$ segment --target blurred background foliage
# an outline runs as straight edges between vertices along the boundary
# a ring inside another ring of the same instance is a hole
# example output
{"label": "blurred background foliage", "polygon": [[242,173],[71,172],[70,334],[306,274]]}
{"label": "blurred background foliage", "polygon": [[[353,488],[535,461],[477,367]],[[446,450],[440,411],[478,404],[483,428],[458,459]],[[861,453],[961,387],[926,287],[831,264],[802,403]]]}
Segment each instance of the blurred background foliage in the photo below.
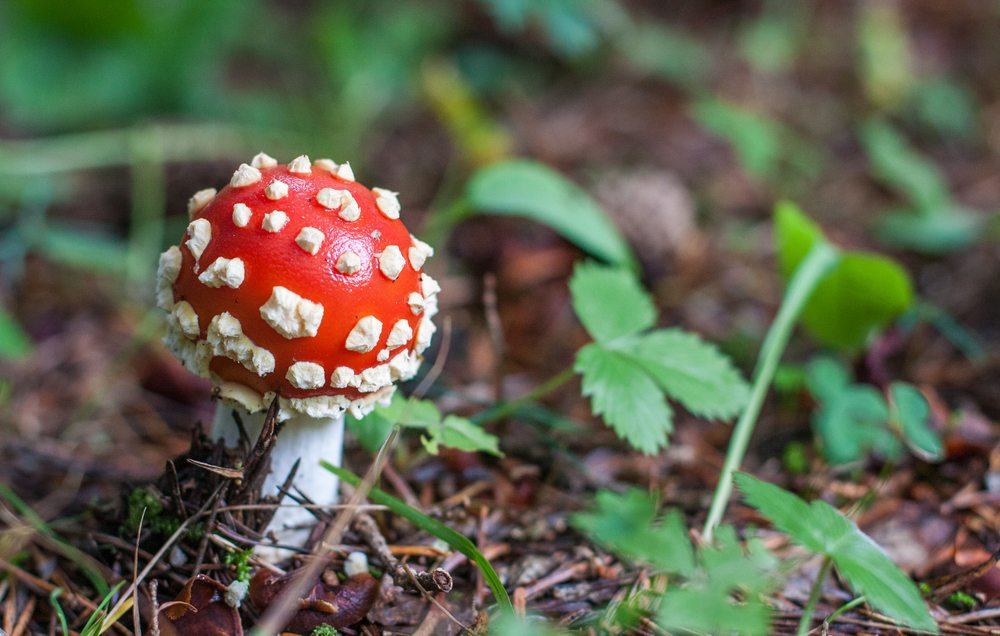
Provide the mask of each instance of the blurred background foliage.
{"label": "blurred background foliage", "polygon": [[[125,277],[142,296],[157,252],[182,231],[185,193],[203,185],[192,174],[220,180],[228,164],[262,147],[279,157],[301,152],[352,160],[364,176],[367,163],[402,191],[436,243],[473,211],[515,212],[549,225],[584,249],[613,243],[597,203],[530,201],[489,200],[488,177],[473,172],[507,158],[526,154],[591,183],[610,160],[619,169],[667,163],[692,191],[698,224],[719,221],[739,235],[746,205],[765,218],[774,200],[789,196],[817,213],[822,224],[862,223],[861,241],[930,257],[944,256],[996,237],[996,182],[987,175],[998,148],[997,45],[988,35],[1000,24],[996,3],[962,3],[968,50],[956,53],[937,40],[914,36],[936,18],[946,22],[949,3],[760,0],[728,3],[688,0],[666,6],[653,2],[614,0],[348,0],[336,2],[237,0],[6,1],[0,7],[0,260],[5,279],[0,296],[7,305],[28,253],[76,267]],[[585,151],[571,157],[576,136],[626,134],[644,127],[664,136],[611,158]],[[624,83],[651,88],[662,110],[623,105],[618,117],[589,111]],[[716,142],[728,148],[739,172],[718,166]],[[24,334],[2,337],[7,354],[25,351]],[[546,135],[530,128],[557,120],[561,111],[572,119]],[[547,184],[542,166],[523,178]],[[612,219],[634,244],[625,219]],[[17,323],[8,315],[2,333],[13,333]],[[734,201],[732,188],[752,194]]]}

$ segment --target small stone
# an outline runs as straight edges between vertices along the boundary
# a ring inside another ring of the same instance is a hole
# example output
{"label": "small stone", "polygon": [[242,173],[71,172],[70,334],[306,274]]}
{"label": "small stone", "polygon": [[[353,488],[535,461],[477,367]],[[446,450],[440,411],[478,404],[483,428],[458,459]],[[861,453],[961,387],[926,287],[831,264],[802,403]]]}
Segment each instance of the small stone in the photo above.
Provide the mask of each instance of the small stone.
{"label": "small stone", "polygon": [[230,608],[239,609],[243,600],[247,596],[249,589],[249,581],[243,581],[238,579],[233,581],[228,585],[224,594],[224,601]]}
{"label": "small stone", "polygon": [[265,214],[262,226],[264,230],[274,233],[281,231],[289,221],[289,219],[286,213],[280,210],[276,210]]}
{"label": "small stone", "polygon": [[344,565],[344,572],[349,578],[356,575],[368,573],[368,559],[365,553],[358,551],[350,552],[345,560]]}

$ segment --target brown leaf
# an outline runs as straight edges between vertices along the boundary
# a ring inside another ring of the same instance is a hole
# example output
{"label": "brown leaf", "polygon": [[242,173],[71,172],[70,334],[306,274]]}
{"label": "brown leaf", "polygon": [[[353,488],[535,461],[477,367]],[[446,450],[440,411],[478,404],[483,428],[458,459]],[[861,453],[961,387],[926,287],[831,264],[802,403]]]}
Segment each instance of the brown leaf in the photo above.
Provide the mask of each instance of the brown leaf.
{"label": "brown leaf", "polygon": [[[322,624],[327,624],[335,628],[350,626],[362,620],[371,609],[378,595],[379,583],[367,573],[352,576],[342,583],[330,585],[337,581],[335,573],[328,569],[314,584],[306,597],[299,599],[299,608],[290,618],[283,629],[296,633],[308,633]],[[282,576],[261,568],[253,577],[250,584],[249,596],[256,607],[262,612],[279,597],[294,576],[298,575],[298,570]]]}
{"label": "brown leaf", "polygon": [[199,575],[190,578],[173,603],[165,604],[165,608],[161,610],[162,617],[160,621],[161,632],[166,636],[242,636],[243,632],[239,612],[225,603],[224,597],[227,587],[205,575]]}

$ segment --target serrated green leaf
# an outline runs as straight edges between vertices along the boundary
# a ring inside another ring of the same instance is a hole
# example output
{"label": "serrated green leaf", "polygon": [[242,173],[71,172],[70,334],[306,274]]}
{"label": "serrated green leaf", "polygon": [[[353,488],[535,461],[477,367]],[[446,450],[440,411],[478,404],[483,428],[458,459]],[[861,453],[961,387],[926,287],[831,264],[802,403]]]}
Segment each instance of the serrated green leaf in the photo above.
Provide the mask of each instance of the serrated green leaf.
{"label": "serrated green leaf", "polygon": [[7,312],[4,308],[0,306],[0,358],[17,359],[27,356],[34,349],[31,340],[14,316]]}
{"label": "serrated green leaf", "polygon": [[775,573],[777,562],[759,542],[749,542],[747,551],[741,547],[732,526],[721,526],[716,530],[716,543],[701,547],[698,553],[698,571],[682,586],[672,586],[664,592],[656,616],[657,625],[671,631],[713,634],[742,634],[751,635],[766,634],[770,632],[771,610],[763,598],[777,587],[779,580]]}
{"label": "serrated green leaf", "polygon": [[[826,275],[813,292],[801,315],[801,322],[808,332],[821,343],[839,349],[853,350],[862,346],[872,332],[886,325],[905,311],[913,301],[912,283],[906,271],[892,259],[875,254],[859,252],[847,252],[842,254],[834,269]],[[823,237],[818,226],[804,216],[794,204],[783,202],[776,206],[775,220],[778,255],[783,275],[788,279],[814,243]]]}
{"label": "serrated green leaf", "polygon": [[857,594],[864,595],[868,603],[881,612],[907,626],[937,633],[937,627],[915,585],[891,560],[880,547],[838,511],[824,501],[816,500],[810,504],[777,486],[759,480],[745,473],[737,473],[734,477],[737,486],[745,495],[747,503],[759,511],[794,541],[813,552],[830,557],[840,573]]}
{"label": "serrated green leaf", "polygon": [[822,439],[824,455],[831,464],[840,464],[860,460],[871,450],[884,457],[896,458],[902,449],[896,437],[886,428],[889,415],[888,407],[882,395],[870,385],[855,384],[844,364],[827,357],[820,357],[811,361],[807,367],[807,382],[810,390],[820,403],[813,415],[813,424]]}
{"label": "serrated green leaf", "polygon": [[600,345],[591,343],[582,348],[577,354],[574,370],[583,376],[582,393],[590,397],[594,414],[600,415],[615,432],[638,450],[650,455],[667,445],[667,437],[672,428],[672,412],[658,386],[642,369],[621,353],[604,349]]}
{"label": "serrated green leaf", "polygon": [[649,493],[633,487],[622,494],[599,490],[589,511],[573,515],[571,523],[592,540],[603,545],[612,551],[631,560],[651,564],[666,572],[687,575],[694,569],[694,554],[682,519],[678,511],[672,510],[658,522],[656,518],[656,501]]}
{"label": "serrated green leaf", "polygon": [[660,386],[670,397],[678,401],[694,414],[702,417],[723,419],[735,416],[745,405],[749,395],[749,387],[729,359],[714,346],[694,334],[677,329],[663,329],[632,338],[622,347]]}
{"label": "serrated green leaf", "polygon": [[840,362],[828,357],[817,357],[807,365],[807,383],[812,394],[820,403],[813,415],[813,425],[821,439],[824,456],[831,464],[840,464],[860,460],[873,451],[884,458],[897,459],[903,447],[888,426],[889,408],[882,394],[870,385],[855,384],[847,368]]}
{"label": "serrated green leaf", "polygon": [[413,398],[405,398],[397,392],[393,397],[389,405],[375,409],[385,417],[403,426],[416,428],[420,428],[439,423],[443,417],[433,402],[426,400],[420,400]]}
{"label": "serrated green leaf", "polygon": [[469,204],[474,210],[502,215],[523,216],[548,226],[585,251],[608,263],[631,266],[635,259],[623,237],[596,201],[580,188],[552,169],[540,163],[522,160],[512,160],[491,165],[476,172],[468,182],[466,193]]}
{"label": "serrated green leaf", "polygon": [[480,426],[464,418],[452,415],[443,418],[439,410],[431,401],[405,398],[396,392],[388,405],[378,407],[371,413],[359,421],[348,415],[347,423],[364,447],[373,452],[378,450],[395,425],[408,429],[422,431],[421,440],[430,453],[437,454],[442,446],[470,452],[482,451],[501,456],[498,438],[487,432]]}
{"label": "serrated green leaf", "polygon": [[900,427],[904,437],[914,450],[926,459],[937,460],[943,458],[943,446],[940,438],[929,424],[930,407],[923,395],[915,386],[902,382],[894,382],[890,387],[892,420]]}
{"label": "serrated green leaf", "polygon": [[428,426],[426,435],[421,436],[421,441],[430,453],[435,454],[439,453],[439,446],[443,446],[469,452],[487,452],[496,456],[502,456],[499,447],[499,441],[497,437],[487,432],[480,426],[465,418],[449,415],[439,424]]}
{"label": "serrated green leaf", "polygon": [[599,342],[606,342],[625,336],[634,334],[654,326],[656,319],[656,310],[652,300],[632,274],[620,268],[605,267],[592,262],[584,262],[576,265],[569,284],[575,312],[592,337]]}

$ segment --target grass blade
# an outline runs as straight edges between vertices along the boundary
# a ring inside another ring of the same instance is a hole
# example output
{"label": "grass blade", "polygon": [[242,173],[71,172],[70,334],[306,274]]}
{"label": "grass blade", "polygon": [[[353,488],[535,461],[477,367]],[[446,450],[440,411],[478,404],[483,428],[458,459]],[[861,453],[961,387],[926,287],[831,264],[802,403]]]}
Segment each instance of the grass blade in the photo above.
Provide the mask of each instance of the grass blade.
{"label": "grass blade", "polygon": [[5,484],[0,484],[0,499],[10,504],[36,532],[46,537],[63,556],[76,564],[100,594],[106,594],[110,591],[108,585],[101,574],[94,559],[59,537],[37,513]]}
{"label": "grass blade", "polygon": [[[373,486],[367,497],[374,503],[385,506],[395,513],[403,517],[419,528],[446,542],[450,546],[465,555],[478,566],[501,609],[513,612],[511,601],[499,577],[488,560],[469,539],[438,521],[413,508],[404,502]],[[358,476],[347,470],[322,461],[321,465],[352,486],[356,486],[361,480]]]}
{"label": "grass blade", "polygon": [[60,587],[55,587],[49,595],[49,600],[52,607],[58,618],[63,636],[69,636],[69,632],[68,623],[64,611],[59,603],[58,598],[64,590]]}

